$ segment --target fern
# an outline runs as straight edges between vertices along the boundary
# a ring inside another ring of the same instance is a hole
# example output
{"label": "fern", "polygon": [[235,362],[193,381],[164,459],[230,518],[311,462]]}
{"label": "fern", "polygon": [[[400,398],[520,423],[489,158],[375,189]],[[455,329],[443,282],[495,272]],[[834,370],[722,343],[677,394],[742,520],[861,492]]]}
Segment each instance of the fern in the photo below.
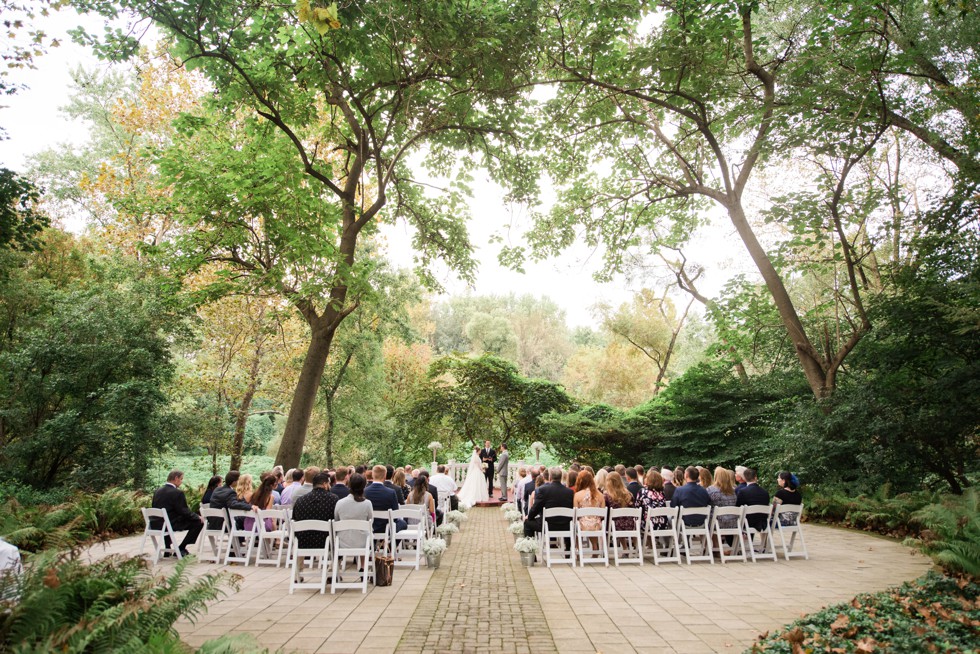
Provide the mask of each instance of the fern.
{"label": "fern", "polygon": [[980,577],[980,502],[980,495],[975,488],[969,488],[960,496],[951,496],[940,502],[925,506],[913,515],[913,520],[925,528],[918,539],[909,539],[908,543],[916,545],[933,556],[937,563],[951,571]]}

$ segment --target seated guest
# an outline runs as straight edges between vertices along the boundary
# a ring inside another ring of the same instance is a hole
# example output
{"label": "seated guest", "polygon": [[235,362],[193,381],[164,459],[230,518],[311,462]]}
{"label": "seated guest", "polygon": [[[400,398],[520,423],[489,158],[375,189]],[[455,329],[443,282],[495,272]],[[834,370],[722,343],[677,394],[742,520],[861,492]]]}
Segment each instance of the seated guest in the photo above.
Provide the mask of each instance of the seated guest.
{"label": "seated guest", "polygon": [[281,494],[280,500],[280,504],[284,506],[292,505],[293,501],[293,494],[302,487],[303,481],[305,474],[302,469],[293,469],[291,472],[291,481],[290,485],[286,486]]}
{"label": "seated guest", "polygon": [[[649,509],[666,507],[666,499],[663,492],[664,485],[662,476],[655,468],[651,468],[646,474],[644,481],[644,486],[637,495],[633,506],[642,510],[641,523],[641,529],[646,529],[647,514]],[[661,517],[653,519],[653,529],[662,529],[668,527],[667,518]]]}
{"label": "seated guest", "polygon": [[743,475],[746,468],[745,466],[736,466],[735,471],[736,491],[746,486],[746,482]]}
{"label": "seated guest", "polygon": [[416,477],[415,470],[413,470],[413,466],[407,464],[404,468],[405,478],[406,484],[409,488],[412,486]]}
{"label": "seated guest", "polygon": [[[349,478],[348,486],[350,494],[336,503],[334,511],[334,520],[363,520],[370,521],[373,517],[373,510],[371,502],[366,499],[365,494],[366,480],[363,475],[356,473]],[[356,548],[363,547],[366,542],[362,534],[347,532],[339,534],[337,545],[341,548]]]}
{"label": "seated guest", "polygon": [[403,505],[407,499],[410,488],[406,482],[406,474],[403,468],[399,467],[395,471],[392,482],[396,488],[400,491],[402,498]]}
{"label": "seated guest", "polygon": [[526,479],[521,494],[522,504],[525,514],[527,514],[530,508],[530,497],[536,488],[537,486],[537,480],[540,475],[540,472],[537,466],[532,466]]}
{"label": "seated guest", "polygon": [[[428,490],[428,485],[425,483],[417,483],[410,491],[406,500],[406,505],[421,505],[425,507],[430,520],[434,523],[436,519],[435,506],[435,502],[432,495]],[[416,524],[414,520],[409,519],[406,524]]]}
{"label": "seated guest", "polygon": [[[214,491],[211,497],[210,508],[219,509],[251,510],[252,506],[249,502],[239,499],[235,490],[240,477],[239,471],[235,470],[230,470],[225,477],[225,485],[218,488]],[[219,528],[221,523],[220,519],[209,519],[209,528]]]}
{"label": "seated guest", "polygon": [[443,498],[449,496],[450,510],[454,510],[458,509],[458,499],[456,496],[458,486],[452,477],[446,474],[447,469],[445,465],[439,463],[436,473],[429,478],[429,484],[436,487]]}
{"label": "seated guest", "polygon": [[712,485],[713,479],[710,471],[706,468],[697,465],[699,476],[699,485],[706,489]]}
{"label": "seated guest", "polygon": [[[691,508],[701,508],[710,506],[710,497],[706,489],[699,485],[700,472],[696,467],[690,466],[685,471],[686,484],[675,489],[671,502],[672,506]],[[684,521],[690,527],[697,527],[703,525],[706,517],[700,516],[685,516]]]}
{"label": "seated guest", "polygon": [[680,466],[676,466],[673,472],[673,482],[676,488],[682,486],[685,482],[685,468]]}
{"label": "seated guest", "polygon": [[[730,471],[718,465],[714,472],[713,483],[706,489],[709,495],[712,507],[731,507],[736,506],[736,495],[734,485],[734,474]],[[719,526],[726,529],[735,527],[737,522],[737,517],[733,516],[724,516],[719,519]]]}
{"label": "seated guest", "polygon": [[392,490],[396,491],[397,497],[400,505],[405,503],[401,488],[394,484],[393,479],[395,471],[394,467],[390,465],[385,466],[384,486]]}
{"label": "seated guest", "polygon": [[347,481],[349,469],[347,467],[341,466],[335,472],[335,481],[333,485],[330,489],[330,492],[337,496],[340,500],[350,494],[347,485]]}
{"label": "seated guest", "polygon": [[281,493],[284,487],[284,473],[282,465],[277,465],[273,467],[272,473],[276,478],[276,485],[274,489],[277,495],[281,495]]}
{"label": "seated guest", "polygon": [[[591,470],[585,469],[577,475],[575,491],[573,497],[573,508],[605,508],[605,500],[595,483]],[[603,525],[599,516],[583,516],[578,519],[578,528],[582,531],[599,531]],[[593,548],[597,547],[598,543],[596,539],[591,539]]]}
{"label": "seated guest", "polygon": [[[623,477],[615,473],[611,473],[607,476],[606,483],[606,489],[604,493],[604,499],[607,507],[611,509],[628,508],[632,508],[634,504],[634,498],[627,489],[623,482]],[[625,517],[617,517],[614,522],[617,530],[630,530],[635,528],[635,518]],[[636,474],[634,468],[624,468],[627,473],[631,470]]]}
{"label": "seated guest", "polygon": [[315,476],[321,471],[317,466],[309,466],[303,472],[303,484],[291,492],[291,503],[295,503],[300,497],[310,492],[313,486],[312,481]]}
{"label": "seated guest", "polygon": [[[384,465],[376,465],[372,470],[372,476],[373,480],[364,491],[365,498],[370,501],[374,511],[398,510],[400,507],[398,499],[399,493],[392,489],[386,487],[384,483],[386,474]],[[388,526],[388,520],[379,518],[373,521],[373,530],[376,534],[385,532]],[[405,528],[404,520],[398,519],[395,526],[399,531]]]}
{"label": "seated guest", "polygon": [[[532,536],[543,529],[543,525],[541,515],[546,508],[573,508],[574,496],[574,491],[561,484],[562,471],[561,467],[553,467],[550,472],[550,477],[553,481],[540,485],[535,494],[535,500],[529,511],[528,516],[524,523],[524,530],[525,536]],[[562,518],[549,518],[548,528],[558,531],[565,531],[569,529],[570,518]]]}
{"label": "seated guest", "polygon": [[202,505],[210,503],[213,492],[219,487],[222,481],[222,477],[219,475],[214,475],[209,481],[201,500]]}
{"label": "seated guest", "polygon": [[631,495],[634,501],[643,486],[639,482],[639,476],[635,467],[625,468],[626,484],[626,489]]}
{"label": "seated guest", "polygon": [[[274,504],[274,487],[276,479],[271,473],[267,474],[263,473],[264,478],[260,485],[246,500],[251,503],[254,509],[259,510],[267,510],[272,508]],[[244,528],[247,530],[252,528],[254,522],[252,518],[246,518],[244,522]],[[265,524],[266,529],[273,529],[272,519],[266,519]],[[249,476],[245,475],[243,479]]]}
{"label": "seated guest", "polygon": [[260,478],[260,482],[264,482],[267,477],[273,477],[273,484],[272,491],[273,505],[280,505],[281,496],[280,492],[276,490],[276,485],[278,485],[279,479],[272,471],[268,471],[261,473]]}
{"label": "seated guest", "polygon": [[610,472],[604,468],[602,468],[596,473],[594,481],[597,488],[600,492],[604,492],[606,480]]}
{"label": "seated guest", "polygon": [[[798,506],[802,504],[801,495],[797,486],[797,481],[792,473],[788,471],[781,471],[777,477],[777,481],[779,488],[773,499],[773,504],[793,505]],[[783,526],[792,526],[797,524],[799,512],[788,512],[780,515],[780,521]]]}
{"label": "seated guest", "polygon": [[529,493],[526,499],[529,511],[533,506],[536,500],[536,493],[539,488],[548,482],[549,477],[547,470],[543,470],[535,480],[533,489],[530,488],[530,483],[528,486]]}
{"label": "seated guest", "polygon": [[[312,520],[329,521],[335,519],[335,509],[340,499],[328,489],[330,478],[329,473],[320,471],[313,479],[313,487],[310,492],[299,498],[293,506],[292,517],[293,521]],[[329,534],[324,532],[305,531],[295,533],[298,547],[302,549],[318,549],[324,547]],[[304,558],[300,557],[297,563],[300,570],[303,568]]]}
{"label": "seated guest", "polygon": [[671,501],[672,496],[675,489],[673,471],[665,467],[661,469],[660,474],[663,480],[663,493],[665,498],[668,502]]}
{"label": "seated guest", "polygon": [[[173,470],[168,474],[167,482],[154,493],[151,504],[152,508],[165,510],[174,531],[188,531],[178,548],[181,556],[188,556],[187,546],[196,542],[198,536],[203,528],[203,522],[200,516],[189,510],[184,492],[179,489],[183,479],[183,473],[178,470]],[[154,529],[162,526],[163,520],[157,517]],[[168,549],[171,545],[169,534],[165,539],[165,544]]]}
{"label": "seated guest", "polygon": [[511,495],[514,499],[514,503],[518,510],[524,513],[522,508],[523,496],[523,485],[528,473],[526,466],[520,466],[515,477],[511,491]]}
{"label": "seated guest", "polygon": [[567,474],[567,478],[566,485],[570,488],[574,489],[576,482],[577,476],[579,471],[570,469]]}
{"label": "seated guest", "polygon": [[[758,485],[756,472],[750,468],[746,468],[743,472],[743,477],[746,482],[746,486],[736,491],[736,506],[768,506],[770,501],[769,493],[765,489]],[[749,516],[748,521],[750,527],[757,530],[765,530],[767,522],[767,515],[757,515]]]}

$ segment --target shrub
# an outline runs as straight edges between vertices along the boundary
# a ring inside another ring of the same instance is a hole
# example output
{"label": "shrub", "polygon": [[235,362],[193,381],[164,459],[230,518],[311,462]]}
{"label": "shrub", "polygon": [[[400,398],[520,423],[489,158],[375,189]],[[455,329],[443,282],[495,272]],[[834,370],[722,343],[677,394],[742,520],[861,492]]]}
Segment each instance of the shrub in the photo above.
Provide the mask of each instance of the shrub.
{"label": "shrub", "polygon": [[180,560],[169,576],[155,576],[144,559],[112,557],[90,564],[84,563],[72,552],[46,552],[33,557],[20,577],[7,577],[0,581],[0,596],[16,593],[20,601],[6,603],[0,615],[0,650],[21,652],[39,651],[78,652],[185,651],[173,627],[174,622],[181,616],[194,617],[204,610],[206,603],[222,594],[222,586],[228,584],[237,587],[240,578],[221,574],[209,574],[190,580],[186,570],[189,559]]}
{"label": "shrub", "polygon": [[974,652],[978,638],[977,625],[980,618],[980,585],[963,578],[958,579],[931,572],[919,579],[880,593],[860,595],[849,603],[837,604],[797,620],[779,633],[764,635],[745,652],[753,654],[769,653],[776,654],[816,651],[838,652],[843,654],[878,651],[899,652]]}
{"label": "shrub", "polygon": [[919,538],[911,539],[908,542],[919,546],[945,568],[956,573],[964,573],[980,578],[980,495],[974,487],[968,489],[960,496],[947,496],[942,501],[930,504],[915,512],[912,519],[913,523],[922,527]]}

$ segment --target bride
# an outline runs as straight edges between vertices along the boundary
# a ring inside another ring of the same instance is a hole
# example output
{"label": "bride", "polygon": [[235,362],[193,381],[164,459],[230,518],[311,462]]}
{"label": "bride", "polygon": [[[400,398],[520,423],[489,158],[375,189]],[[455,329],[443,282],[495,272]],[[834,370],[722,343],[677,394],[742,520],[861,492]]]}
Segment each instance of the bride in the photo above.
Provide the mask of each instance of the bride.
{"label": "bride", "polygon": [[463,484],[457,495],[459,502],[474,506],[481,502],[487,502],[489,498],[487,483],[483,467],[483,463],[480,459],[479,454],[479,448],[474,447],[473,451]]}

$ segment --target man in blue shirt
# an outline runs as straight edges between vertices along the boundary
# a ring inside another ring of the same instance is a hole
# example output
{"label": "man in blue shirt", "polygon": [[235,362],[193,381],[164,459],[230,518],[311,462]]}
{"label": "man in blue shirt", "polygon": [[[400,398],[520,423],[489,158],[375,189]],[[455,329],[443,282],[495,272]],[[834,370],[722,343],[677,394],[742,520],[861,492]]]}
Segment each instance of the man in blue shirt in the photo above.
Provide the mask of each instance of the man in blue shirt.
{"label": "man in blue shirt", "polygon": [[[685,469],[685,484],[675,489],[671,501],[671,506],[676,506],[692,508],[710,507],[710,497],[705,489],[698,484],[699,472],[696,467],[690,466]],[[684,521],[690,527],[698,527],[704,524],[705,516],[685,516]]]}

